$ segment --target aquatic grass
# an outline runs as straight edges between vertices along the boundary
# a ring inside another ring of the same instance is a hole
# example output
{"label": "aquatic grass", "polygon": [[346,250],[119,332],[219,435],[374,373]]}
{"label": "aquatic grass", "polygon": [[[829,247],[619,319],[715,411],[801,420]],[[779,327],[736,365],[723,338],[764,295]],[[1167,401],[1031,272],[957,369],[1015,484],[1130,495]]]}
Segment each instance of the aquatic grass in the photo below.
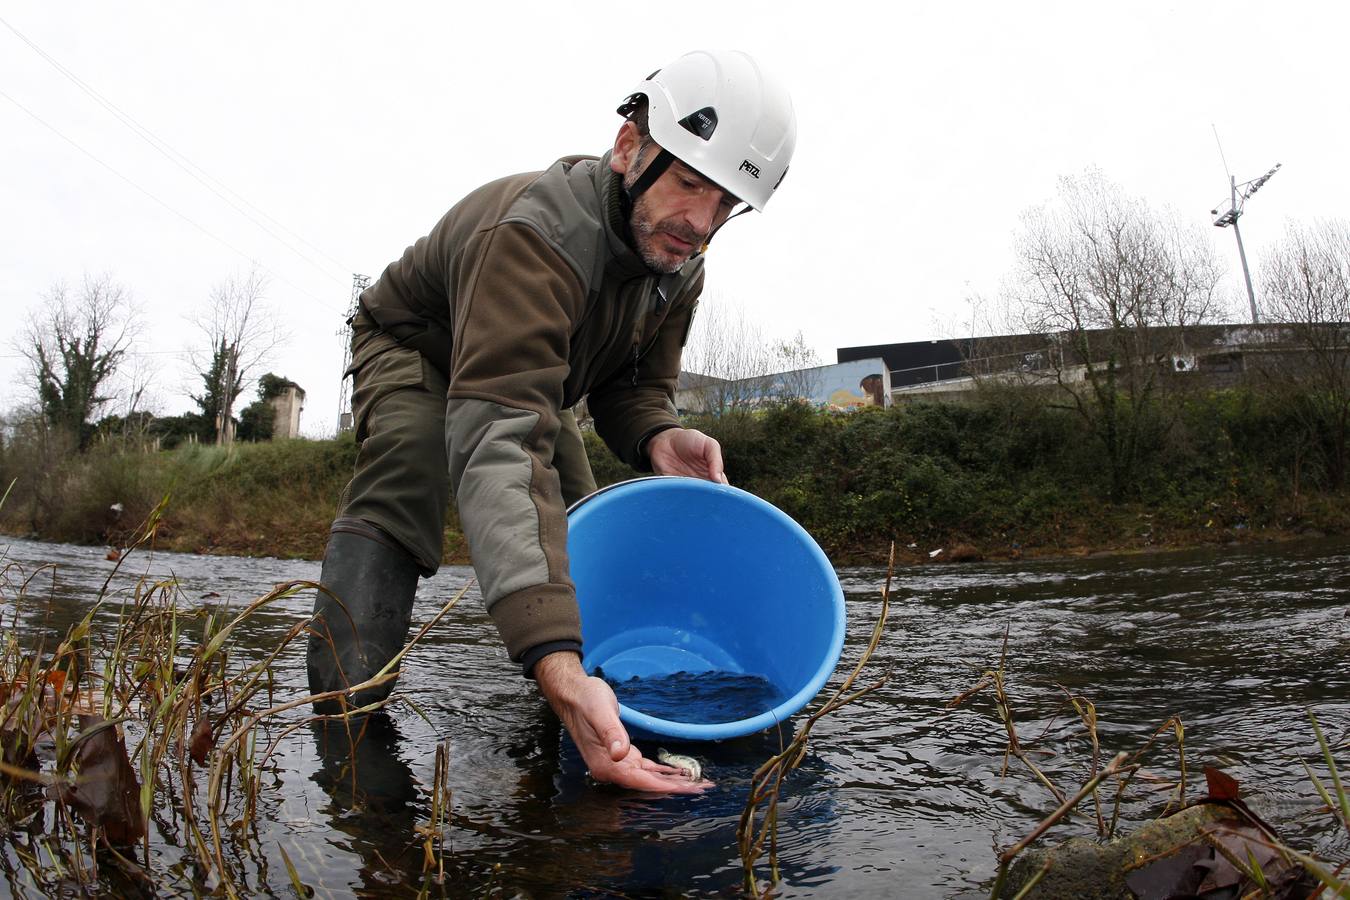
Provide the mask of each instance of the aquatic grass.
{"label": "aquatic grass", "polygon": [[437,744],[435,755],[435,766],[428,823],[415,826],[415,832],[421,839],[423,854],[423,881],[418,893],[419,898],[429,896],[432,885],[444,887],[446,882],[445,861],[445,843],[449,829],[452,794],[449,784],[449,740]]}
{"label": "aquatic grass", "polygon": [[1313,711],[1309,709],[1308,714],[1316,740],[1323,755],[1335,792],[1335,801],[1317,775],[1305,761],[1303,765],[1310,781],[1340,826],[1350,833],[1350,803],[1330,746]]}
{"label": "aquatic grass", "polygon": [[[889,671],[874,683],[855,691],[853,686],[880,643],[888,616],[895,559],[895,544],[891,542],[887,574],[881,597],[881,608],[868,644],[852,670],[830,697],[808,716],[787,746],[759,766],[752,777],[749,795],[737,826],[737,842],[743,870],[743,887],[752,896],[768,896],[779,880],[777,834],[779,801],[784,780],[805,758],[809,736],[814,725],[823,718],[883,686],[889,678]],[[755,867],[767,844],[768,848],[769,879],[765,891],[761,894]]]}
{"label": "aquatic grass", "polygon": [[1174,734],[1178,753],[1178,763],[1180,776],[1175,790],[1170,793],[1168,802],[1159,814],[1159,818],[1173,811],[1174,804],[1178,810],[1184,807],[1187,773],[1185,750],[1185,728],[1179,717],[1172,716],[1158,727],[1144,744],[1132,756],[1130,760],[1132,767],[1126,777],[1118,780],[1115,802],[1111,822],[1104,835],[1106,837],[1114,836],[1118,826],[1125,792],[1135,775],[1142,770],[1142,759],[1153,747],[1158,738],[1170,730]]}
{"label": "aquatic grass", "polygon": [[[1016,758],[1025,765],[1034,776],[1054,797],[1061,805],[1065,800],[1065,795],[1049,778],[1025,750],[1018,734],[1011,704],[1006,687],[1006,663],[1009,628],[1005,627],[1004,639],[997,667],[985,671],[975,685],[960,694],[946,704],[946,709],[955,709],[987,688],[992,689],[996,712],[1007,736],[1000,778],[1007,775],[1011,759]],[[1095,707],[1089,731],[1095,736]]]}
{"label": "aquatic grass", "polygon": [[[12,888],[27,884],[44,893],[65,892],[70,885],[101,893],[122,882],[152,889],[159,878],[188,879],[192,893],[205,889],[231,898],[253,894],[261,885],[245,884],[247,872],[265,880],[267,865],[257,826],[263,779],[282,740],[313,721],[340,720],[354,744],[351,725],[388,704],[409,701],[398,695],[358,707],[347,703],[353,693],[391,681],[405,656],[470,588],[466,583],[378,673],[360,684],[316,695],[275,697],[274,667],[298,638],[312,633],[312,615],[299,618],[261,658],[242,658],[234,652],[234,633],[263,609],[320,585],[305,580],[279,584],[226,620],[217,609],[186,604],[175,580],[139,579],[121,598],[111,590],[115,577],[139,551],[152,547],[164,507],[161,502],[118,558],[93,604],[50,653],[40,630],[35,646],[24,648],[17,639],[20,607],[34,603],[29,590],[37,576],[4,571],[0,591],[14,590],[13,624],[0,644],[0,867]],[[450,816],[445,752],[441,753],[433,806],[434,849],[438,856]],[[309,715],[308,707],[320,700],[338,700],[344,711],[324,716]],[[185,854],[166,870],[161,868],[165,847]],[[284,848],[279,848],[289,876],[296,874]]]}
{"label": "aquatic grass", "polygon": [[[1350,864],[1349,860],[1335,868],[1284,843],[1276,832],[1240,799],[1237,781],[1213,768],[1204,770],[1209,786],[1208,796],[1186,803],[1188,776],[1185,727],[1178,716],[1170,716],[1134,751],[1119,751],[1105,768],[1098,768],[1101,751],[1096,704],[1057,685],[1081,722],[1089,743],[1088,780],[1071,798],[1061,799],[1041,769],[1032,762],[1017,734],[1005,676],[1007,631],[998,666],[983,673],[977,683],[946,704],[954,709],[985,689],[992,689],[996,714],[1008,736],[1000,776],[1007,775],[1010,757],[1023,760],[1038,782],[1048,787],[1061,803],[1020,841],[998,854],[998,870],[990,895],[992,900],[1004,896],[1013,862],[1031,845],[1064,819],[1090,795],[1094,800],[1098,837],[1105,840],[1116,836],[1127,789],[1143,770],[1144,759],[1160,747],[1169,735],[1176,749],[1179,776],[1156,818],[1161,820],[1176,812],[1205,804],[1219,805],[1238,817],[1241,827],[1222,823],[1201,829],[1198,833],[1161,852],[1132,860],[1126,868],[1131,872],[1153,865],[1200,840],[1226,859],[1253,889],[1247,896],[1287,896],[1280,892],[1300,870],[1308,874],[1333,896],[1350,898],[1350,885],[1339,876]],[[1310,781],[1338,826],[1350,832],[1350,807],[1332,749],[1311,709],[1308,714],[1331,784],[1330,789],[1306,762],[1302,762]],[[1047,855],[1042,865],[1023,882],[1015,897],[1025,896],[1054,869],[1054,857]],[[1114,804],[1109,824],[1104,821],[1098,790],[1109,780],[1115,783]],[[1264,865],[1252,850],[1253,844],[1271,851]],[[1275,877],[1266,871],[1271,859],[1280,861]]]}
{"label": "aquatic grass", "polygon": [[[1075,795],[1062,801],[1059,807],[1046,817],[1029,833],[1016,844],[999,854],[999,867],[995,882],[990,894],[991,900],[996,900],[1000,897],[1008,875],[1009,868],[1018,855],[1064,818],[1088,796],[1094,793],[1100,783],[1126,769],[1125,761],[1128,754],[1122,751],[1116,755],[1106,767],[1092,777]],[[1037,882],[1045,874],[1044,870],[1036,878]]]}

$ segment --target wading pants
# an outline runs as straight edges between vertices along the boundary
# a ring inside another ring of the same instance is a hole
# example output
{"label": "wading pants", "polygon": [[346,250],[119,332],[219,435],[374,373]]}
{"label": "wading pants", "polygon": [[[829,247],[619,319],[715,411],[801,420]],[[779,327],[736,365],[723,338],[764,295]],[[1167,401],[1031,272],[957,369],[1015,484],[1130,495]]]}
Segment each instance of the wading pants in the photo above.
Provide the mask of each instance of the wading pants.
{"label": "wading pants", "polygon": [[[407,640],[418,575],[429,576],[439,567],[449,490],[445,430],[447,378],[416,351],[402,347],[361,314],[353,324],[353,404],[358,452],[353,476],[340,501],[338,516],[331,529],[320,578],[325,590],[316,593],[313,622],[307,648],[307,671],[312,694],[323,695],[363,683],[377,674]],[[569,504],[593,490],[595,486],[574,416],[567,411],[554,453],[564,497]],[[393,680],[339,698],[315,701],[317,713],[335,713],[385,700],[393,688]]]}
{"label": "wading pants", "polygon": [[[424,577],[435,573],[441,560],[445,514],[449,499],[449,480],[445,438],[447,378],[418,352],[402,346],[382,332],[362,309],[353,323],[352,406],[359,449],[353,477],[342,496],[337,517],[359,519],[387,533],[413,557]],[[563,410],[553,463],[559,474],[562,496],[569,506],[597,488],[573,412]]]}

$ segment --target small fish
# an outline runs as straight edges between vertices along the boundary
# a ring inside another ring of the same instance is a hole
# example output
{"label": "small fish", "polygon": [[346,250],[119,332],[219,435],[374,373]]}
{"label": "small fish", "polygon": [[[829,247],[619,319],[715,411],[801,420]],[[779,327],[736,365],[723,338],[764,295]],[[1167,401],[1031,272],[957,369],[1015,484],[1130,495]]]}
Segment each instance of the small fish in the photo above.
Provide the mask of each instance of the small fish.
{"label": "small fish", "polygon": [[702,781],[702,768],[700,763],[692,757],[670,753],[663,748],[658,750],[657,759],[662,764],[683,770],[686,775],[693,781]]}

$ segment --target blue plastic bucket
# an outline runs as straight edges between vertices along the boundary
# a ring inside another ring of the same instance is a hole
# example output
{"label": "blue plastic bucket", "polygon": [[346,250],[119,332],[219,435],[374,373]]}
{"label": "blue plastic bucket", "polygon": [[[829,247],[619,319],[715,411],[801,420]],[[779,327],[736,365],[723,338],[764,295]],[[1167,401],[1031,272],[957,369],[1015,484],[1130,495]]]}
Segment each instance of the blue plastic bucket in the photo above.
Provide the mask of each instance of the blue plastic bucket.
{"label": "blue plastic bucket", "polygon": [[773,505],[740,489],[691,478],[655,477],[623,482],[598,491],[574,505],[569,512],[569,556],[581,611],[585,669],[594,673],[598,666],[612,683],[682,674],[717,673],[763,677],[771,686],[775,704],[731,721],[701,721],[697,708],[657,717],[620,703],[620,719],[635,732],[686,740],[717,740],[750,734],[772,727],[801,709],[821,690],[839,660],[844,639],[845,614],[842,590],[829,560],[802,527]]}

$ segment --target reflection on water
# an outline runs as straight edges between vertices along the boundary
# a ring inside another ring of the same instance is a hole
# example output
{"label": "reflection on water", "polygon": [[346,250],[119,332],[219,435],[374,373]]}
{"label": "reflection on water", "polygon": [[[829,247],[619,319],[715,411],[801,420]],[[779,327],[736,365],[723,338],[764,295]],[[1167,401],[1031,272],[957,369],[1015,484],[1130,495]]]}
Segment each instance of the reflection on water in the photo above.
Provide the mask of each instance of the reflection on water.
{"label": "reflection on water", "polygon": [[[787,698],[764,676],[720,671],[698,673],[682,672],[656,677],[635,677],[624,680],[605,678],[614,690],[618,701],[630,709],[661,719],[686,724],[719,724],[741,721],[771,710]],[[595,674],[605,677],[598,669]]]}
{"label": "reflection on water", "polygon": [[[1350,546],[1343,541],[1102,559],[916,567],[896,573],[891,622],[873,662],[892,673],[886,686],[816,724],[806,761],[788,779],[779,816],[780,896],[978,897],[994,873],[992,842],[1013,843],[1055,806],[1047,792],[1019,770],[1001,775],[1004,736],[989,697],[981,693],[953,711],[945,705],[997,662],[1006,640],[1010,699],[1023,741],[1039,751],[1048,775],[1067,787],[1083,782],[1089,750],[1062,691],[1092,699],[1098,709],[1103,757],[1138,748],[1172,714],[1185,722],[1188,765],[1222,767],[1244,784],[1256,809],[1297,843],[1336,859],[1350,855],[1350,840],[1329,828],[1299,761],[1321,766],[1304,710],[1314,708],[1333,742],[1350,736]],[[589,782],[580,758],[536,693],[509,662],[473,591],[408,659],[398,690],[411,700],[352,738],[310,725],[284,736],[270,759],[259,801],[256,859],[244,859],[251,893],[289,892],[283,848],[305,883],[326,895],[406,895],[423,885],[420,827],[428,821],[436,745],[447,742],[452,803],[446,843],[448,894],[558,896],[727,895],[741,883],[734,831],[753,771],[783,740],[773,733],[688,748],[708,765],[717,787],[700,797],[638,796]],[[0,622],[28,644],[54,643],[87,609],[113,567],[97,549],[9,541]],[[161,554],[135,558],[112,580],[113,592],[130,593],[137,577],[178,580],[181,606],[232,614],[276,582],[318,577],[317,563]],[[841,571],[848,600],[848,637],[836,685],[867,642],[886,573],[872,568]],[[172,822],[155,821],[150,841],[163,895],[190,894],[195,869]],[[308,597],[285,598],[239,627],[234,653],[262,653],[309,611]],[[421,585],[416,617],[424,622],[469,579],[469,570],[451,568]],[[304,692],[303,647],[278,662],[276,702]],[[1142,790],[1124,808],[1130,822],[1155,813],[1161,796]],[[1175,775],[1176,754],[1169,748],[1152,757],[1147,767],[1162,777]],[[115,602],[99,611],[95,626],[111,629],[118,612]],[[1058,833],[1091,833],[1086,816]],[[24,602],[13,603],[19,583],[31,578]]]}

